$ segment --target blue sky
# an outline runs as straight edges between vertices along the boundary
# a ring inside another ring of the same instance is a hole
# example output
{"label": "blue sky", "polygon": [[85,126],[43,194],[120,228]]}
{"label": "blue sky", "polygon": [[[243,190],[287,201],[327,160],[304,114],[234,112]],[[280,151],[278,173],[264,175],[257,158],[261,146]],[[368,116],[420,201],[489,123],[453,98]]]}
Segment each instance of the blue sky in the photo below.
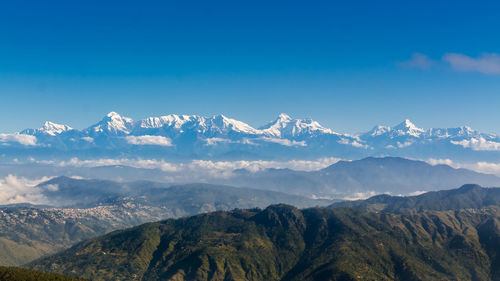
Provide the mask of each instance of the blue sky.
{"label": "blue sky", "polygon": [[452,127],[466,124],[482,131],[500,133],[500,57],[500,21],[498,15],[500,3],[478,1],[166,1],[20,1],[0,2],[0,132],[12,132],[28,127],[39,127],[43,121],[49,120],[81,128],[96,122],[111,110],[136,119],[169,113],[211,115],[221,113],[259,127],[283,111],[295,117],[310,117],[337,131],[354,133],[367,130],[377,124],[393,125],[408,117],[421,127]]}

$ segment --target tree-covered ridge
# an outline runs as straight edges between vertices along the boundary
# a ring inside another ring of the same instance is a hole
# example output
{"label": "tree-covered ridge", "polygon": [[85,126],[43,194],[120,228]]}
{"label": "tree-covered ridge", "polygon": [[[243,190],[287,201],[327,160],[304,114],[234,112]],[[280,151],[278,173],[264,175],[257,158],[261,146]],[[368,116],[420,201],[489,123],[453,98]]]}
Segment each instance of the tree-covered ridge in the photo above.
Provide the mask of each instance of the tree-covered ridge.
{"label": "tree-covered ridge", "polygon": [[79,281],[84,279],[75,278],[53,273],[46,273],[24,268],[6,267],[0,266],[0,280],[17,281]]}
{"label": "tree-covered ridge", "polygon": [[257,209],[210,213],[192,217],[146,224],[138,227],[114,232],[103,237],[83,242],[59,254],[35,262],[32,267],[95,280],[406,280],[500,280],[500,245],[500,211],[495,207],[479,209],[448,211],[432,211],[405,215],[369,212],[353,209],[314,208],[301,210],[285,205],[275,205],[262,210]]}

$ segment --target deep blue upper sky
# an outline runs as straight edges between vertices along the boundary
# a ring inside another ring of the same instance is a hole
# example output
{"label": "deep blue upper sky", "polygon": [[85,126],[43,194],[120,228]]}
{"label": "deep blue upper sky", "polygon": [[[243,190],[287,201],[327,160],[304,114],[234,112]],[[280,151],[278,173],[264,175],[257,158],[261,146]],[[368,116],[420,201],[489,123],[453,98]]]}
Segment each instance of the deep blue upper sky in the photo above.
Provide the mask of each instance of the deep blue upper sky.
{"label": "deep blue upper sky", "polygon": [[449,127],[467,124],[482,131],[500,133],[500,59],[496,54],[500,53],[500,3],[478,1],[171,1],[1,1],[0,13],[0,132],[12,132],[28,127],[39,127],[43,121],[49,120],[81,128],[96,122],[110,110],[135,118],[172,113],[210,115],[221,113],[257,126],[275,118],[278,113],[285,112],[294,117],[310,117],[337,131],[354,133],[367,130],[376,124],[394,125],[407,117],[422,127]]}

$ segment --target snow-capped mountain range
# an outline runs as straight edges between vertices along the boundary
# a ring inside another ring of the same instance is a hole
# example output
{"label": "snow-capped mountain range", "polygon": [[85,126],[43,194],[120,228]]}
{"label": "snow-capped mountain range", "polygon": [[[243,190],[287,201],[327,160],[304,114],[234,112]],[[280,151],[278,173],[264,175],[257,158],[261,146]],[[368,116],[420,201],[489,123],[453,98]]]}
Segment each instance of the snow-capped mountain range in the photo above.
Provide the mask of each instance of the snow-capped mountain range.
{"label": "snow-capped mountain range", "polygon": [[259,128],[255,128],[243,122],[220,115],[209,117],[194,115],[170,115],[148,118],[136,121],[112,111],[97,123],[83,130],[76,130],[69,126],[47,122],[39,129],[27,129],[15,134],[0,134],[0,152],[4,156],[27,156],[47,158],[79,156],[89,157],[114,156],[192,159],[213,158],[262,159],[283,158],[296,159],[334,156],[339,157],[355,157],[391,155],[422,158],[423,157],[483,160],[500,159],[500,138],[493,134],[483,134],[466,126],[455,128],[433,128],[425,130],[406,120],[395,126],[377,126],[365,133],[354,135],[339,133],[324,127],[312,119],[295,119],[285,114],[281,114],[273,121]]}

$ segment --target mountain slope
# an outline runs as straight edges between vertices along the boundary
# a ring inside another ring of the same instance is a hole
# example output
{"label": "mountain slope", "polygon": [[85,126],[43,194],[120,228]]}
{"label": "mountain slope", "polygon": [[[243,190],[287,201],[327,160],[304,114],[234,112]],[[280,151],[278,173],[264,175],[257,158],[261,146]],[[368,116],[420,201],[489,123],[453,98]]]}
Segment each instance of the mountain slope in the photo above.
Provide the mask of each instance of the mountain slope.
{"label": "mountain slope", "polygon": [[286,203],[304,207],[331,204],[332,201],[312,199],[275,192],[205,184],[176,185],[172,186],[151,182],[120,183],[100,180],[83,180],[61,177],[43,183],[38,186],[49,200],[58,204],[60,208],[48,207],[0,207],[0,265],[22,265],[35,259],[69,247],[80,241],[107,233],[114,230],[133,226],[148,222],[197,214],[212,211],[240,208],[264,207],[278,203]]}
{"label": "mountain slope", "polygon": [[66,251],[32,263],[33,268],[70,274],[96,280],[406,280],[499,280],[497,258],[500,248],[491,247],[500,237],[499,209],[492,209],[435,212],[431,211],[413,215],[400,215],[384,213],[372,213],[348,209],[317,208],[301,210],[285,205],[276,205],[263,210],[242,210],[204,214],[193,217],[147,224],[130,229],[114,232],[99,238],[83,242]]}

